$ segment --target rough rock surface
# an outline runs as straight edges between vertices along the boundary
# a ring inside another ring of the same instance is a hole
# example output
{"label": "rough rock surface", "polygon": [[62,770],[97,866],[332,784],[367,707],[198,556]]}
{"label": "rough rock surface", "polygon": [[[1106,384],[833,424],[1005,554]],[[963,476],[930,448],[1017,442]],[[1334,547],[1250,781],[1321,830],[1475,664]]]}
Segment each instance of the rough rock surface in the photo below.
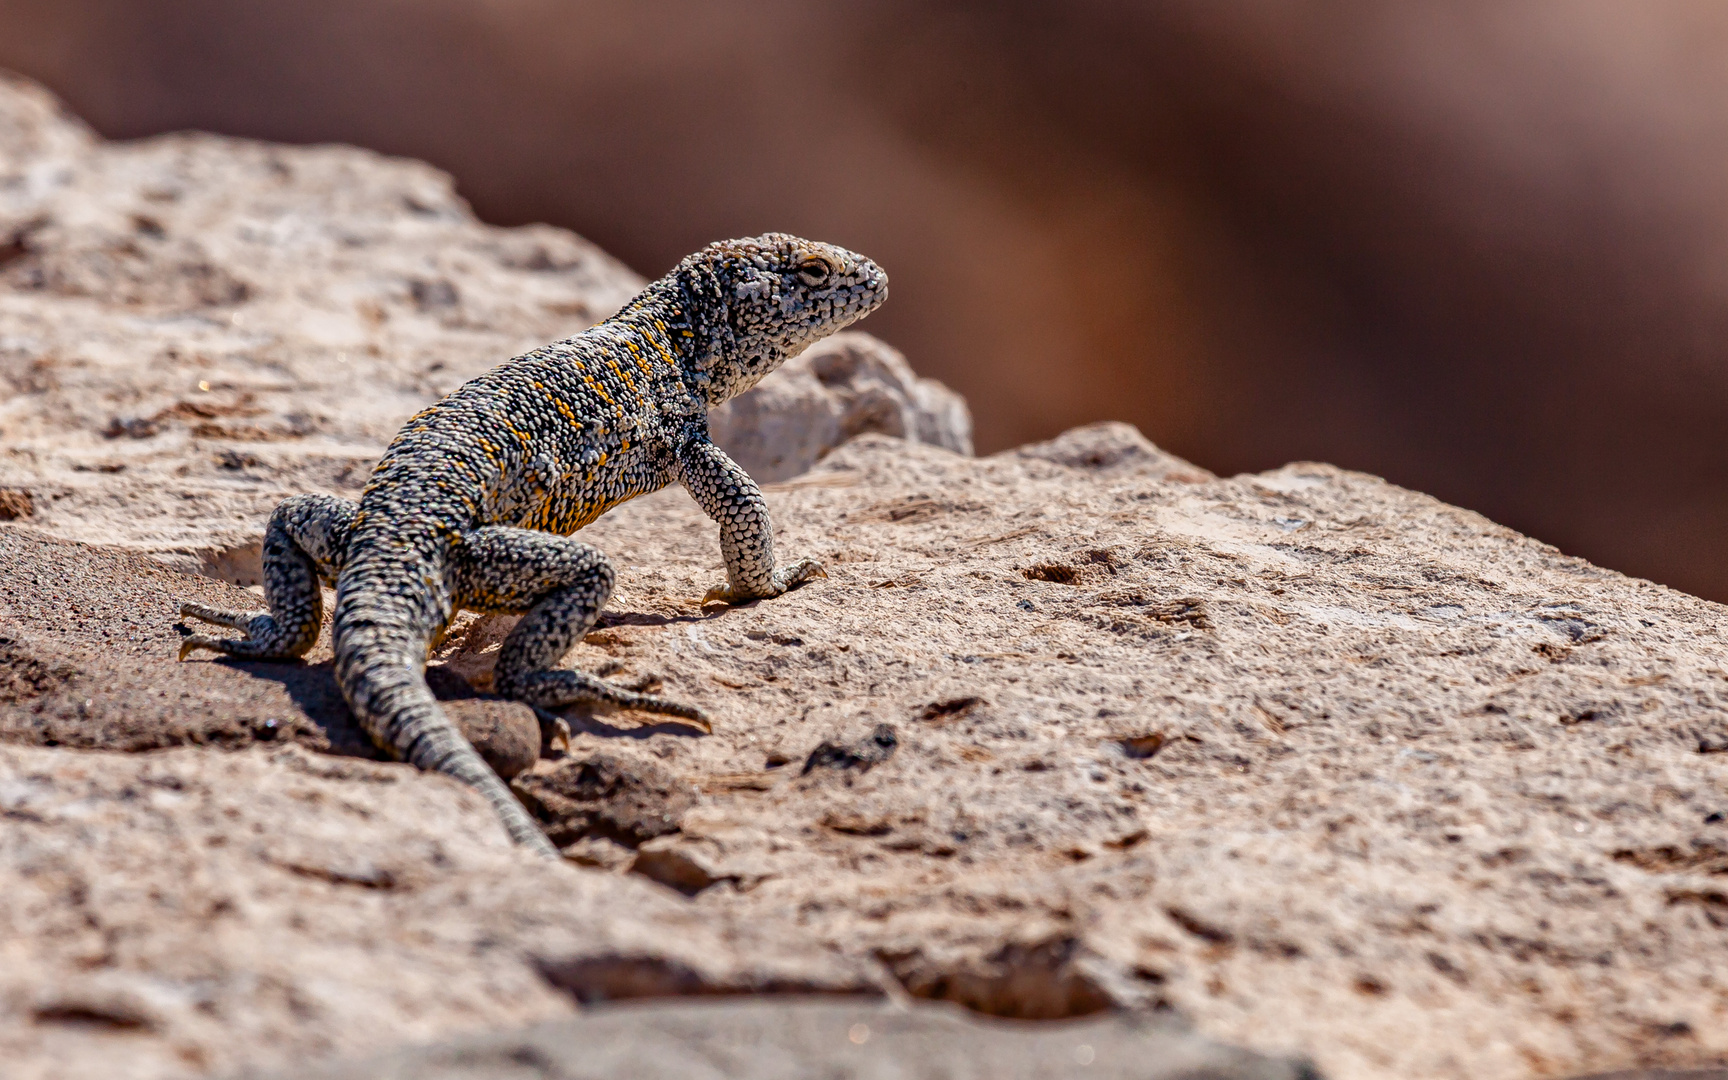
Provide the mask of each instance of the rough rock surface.
{"label": "rough rock surface", "polygon": [[[28,87],[0,89],[0,374],[15,391],[0,404],[0,787],[0,1056],[18,1076],[171,1076],[345,1054],[569,1015],[580,1000],[764,990],[891,991],[1029,1020],[1168,1005],[1223,1042],[1312,1059],[1332,1078],[1517,1078],[1718,1062],[1728,1055],[1728,994],[1719,962],[1728,921],[1728,659],[1722,607],[1593,567],[1435,500],[1319,464],[1221,480],[1110,424],[983,460],[868,434],[768,492],[784,552],[823,558],[832,576],[770,603],[704,610],[696,601],[720,569],[713,525],[677,490],[622,506],[583,533],[618,561],[621,585],[605,620],[567,661],[623,680],[652,676],[714,717],[715,734],[637,716],[580,714],[514,782],[580,865],[544,866],[515,853],[470,792],[407,768],[314,752],[363,753],[318,652],[304,666],[172,661],[177,600],[246,603],[246,592],[142,557],[244,580],[245,547],[287,490],[350,491],[402,415],[503,355],[587,324],[636,280],[568,233],[479,227],[435,171],[342,148],[289,149],[194,136],[100,145]],[[505,619],[459,624],[431,676],[503,762],[526,765],[537,734],[519,710],[483,696]],[[814,414],[844,417],[885,378],[862,361]]]}
{"label": "rough rock surface", "polygon": [[591,1012],[577,1019],[435,1046],[410,1048],[362,1062],[284,1072],[271,1080],[682,1080],[806,1080],[813,1077],[845,1077],[860,1080],[1039,1080],[1076,1075],[1105,1080],[1312,1080],[1300,1063],[1264,1059],[1206,1042],[1165,1017],[1118,1014],[1055,1025],[1027,1025],[969,1018],[959,1008],[925,1005],[908,1010],[871,1002],[756,999],[698,1004],[616,1006]]}
{"label": "rough rock surface", "polygon": [[[19,520],[60,538],[123,546],[239,583],[255,583],[263,521],[282,496],[306,490],[355,497],[386,442],[410,415],[501,360],[578,331],[610,313],[638,290],[643,280],[572,233],[542,226],[503,230],[476,222],[446,175],[426,165],[339,146],[295,148],[199,134],[174,135],[128,143],[102,143],[38,88],[0,72],[0,520]],[[880,431],[970,452],[970,419],[956,394],[913,375],[897,352],[855,333],[767,381],[722,419],[724,445],[751,471],[780,479],[856,432]],[[755,425],[778,415],[766,437]]]}
{"label": "rough rock surface", "polygon": [[820,948],[789,927],[746,928],[643,881],[548,864],[509,846],[481,800],[458,785],[396,766],[318,755],[292,745],[230,753],[191,749],[135,754],[0,747],[0,1055],[8,1079],[177,1076],[328,1055],[367,1056],[388,1045],[566,1016],[578,1000],[756,992],[881,992],[868,966]]}
{"label": "rough rock surface", "polygon": [[[176,662],[178,605],[187,599],[230,608],[256,607],[259,597],[212,578],[184,574],[131,551],[58,541],[15,526],[0,526],[0,738],[51,746],[138,750],[184,745],[243,745],[258,741],[287,741],[350,755],[377,756],[371,742],[351,719],[331,674],[331,651],[327,634],[303,664],[285,665],[226,660],[213,664]],[[448,671],[433,669],[430,684],[485,757],[505,776],[518,773],[538,759],[542,739],[539,722],[529,707],[477,694],[468,682]]]}
{"label": "rough rock surface", "polygon": [[[658,882],[661,908],[631,900],[630,918],[681,914],[656,941],[684,947],[683,925],[750,929],[850,972],[877,970],[910,993],[1016,1018],[1065,1018],[1115,1005],[1174,1008],[1210,1037],[1275,1055],[1307,1055],[1331,1078],[1516,1078],[1721,1060],[1728,1002],[1718,964],[1728,909],[1728,675],[1721,607],[1599,569],[1430,498],[1320,464],[1216,480],[1106,426],[981,461],[870,435],[839,448],[810,474],[768,491],[785,550],[824,558],[832,576],[770,603],[703,610],[695,600],[719,566],[710,523],[677,491],[627,503],[584,532],[620,562],[621,586],[605,620],[568,662],[625,679],[650,676],[711,712],[715,734],[635,716],[571,714],[572,740],[515,781],[560,826],[583,870],[496,868],[492,887],[571,893],[523,874],[563,873],[585,890]],[[53,914],[86,889],[88,913],[130,951],[86,955],[14,915],[18,1002],[80,971],[150,978],[191,924],[127,916],[122,898],[157,892],[162,908],[201,911],[200,881],[250,889],[274,843],[343,858],[346,822],[308,827],[272,802],[222,850],[185,842],[172,876],[138,885],[134,865],[98,844],[75,886],[7,857],[5,896]],[[175,751],[143,757],[18,748],[6,788],[77,809],[27,822],[54,851],[79,846],[91,812],[81,772],[117,770],[112,805],[143,815],[141,772],[171,761],[235,779],[199,781],[249,815],[271,770],[298,784],[303,751]],[[295,1009],[293,995],[233,976],[231,1009],[269,1017],[276,1039],[208,1047],[191,1029],[131,1030],[139,1046],[189,1045],[267,1063],[304,1044],[415,1038],[409,1020]],[[502,837],[464,791],[397,766],[330,763],[395,777],[389,791],[449,808],[377,807],[363,836],[380,851],[402,830],[492,852]],[[84,709],[98,733],[144,698],[158,672],[116,664]],[[477,993],[436,941],[403,940],[384,923],[397,967],[439,966],[438,994]],[[482,685],[501,619],[468,624],[445,655]],[[93,651],[143,625],[94,617],[55,632]],[[257,963],[290,963],[307,940],[251,927]],[[23,684],[46,663],[38,615],[5,613],[30,655]],[[199,662],[205,678],[278,686],[284,674]],[[475,874],[417,862],[433,890],[478,889]],[[13,1004],[8,1039],[46,1039],[55,1031]],[[403,1015],[437,1010],[408,979],[389,991]],[[459,1022],[476,1029],[538,1014],[503,1004]],[[144,864],[157,841],[116,827],[112,841]],[[52,545],[33,554],[46,577],[74,547]],[[495,947],[513,957],[540,947],[535,931]]]}

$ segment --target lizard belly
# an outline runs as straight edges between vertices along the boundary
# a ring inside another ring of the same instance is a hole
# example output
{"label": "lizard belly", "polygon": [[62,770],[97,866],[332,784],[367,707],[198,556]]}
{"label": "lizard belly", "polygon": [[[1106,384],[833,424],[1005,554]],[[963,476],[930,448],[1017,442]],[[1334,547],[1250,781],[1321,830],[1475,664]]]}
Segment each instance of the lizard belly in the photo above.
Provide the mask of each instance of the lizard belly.
{"label": "lizard belly", "polygon": [[539,518],[543,523],[530,526],[566,535],[583,528],[612,508],[632,498],[667,486],[674,477],[670,450],[650,444],[637,444],[628,449],[593,455],[591,462],[566,471],[552,487]]}

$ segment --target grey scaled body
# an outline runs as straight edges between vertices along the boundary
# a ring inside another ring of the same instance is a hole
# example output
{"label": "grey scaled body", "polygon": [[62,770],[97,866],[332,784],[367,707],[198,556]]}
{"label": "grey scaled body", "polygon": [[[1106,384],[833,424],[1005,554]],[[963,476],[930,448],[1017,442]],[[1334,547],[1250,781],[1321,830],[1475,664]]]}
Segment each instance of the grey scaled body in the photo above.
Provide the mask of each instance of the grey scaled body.
{"label": "grey scaled body", "polygon": [[554,666],[593,625],[613,588],[614,574],[602,551],[569,536],[620,502],[680,481],[718,526],[728,579],[704,599],[731,602],[774,597],[824,572],[813,559],[777,563],[767,509],[757,485],[708,438],[707,411],[750,387],[811,343],[862,318],[886,299],[887,277],[872,261],[844,249],[779,233],[713,245],[687,258],[601,325],[493,368],[411,419],[390,445],[357,503],[319,494],[286,499],[269,518],[264,546],[265,612],[230,612],[186,603],[181,615],[242,631],[241,638],[189,633],[180,657],[199,649],[258,659],[294,659],[314,647],[322,623],[321,581],[337,589],[333,627],[337,682],[354,713],[376,743],[398,757],[467,782],[489,799],[515,841],[556,856],[546,836],[443,713],[423,678],[428,650],[462,609],[524,616],[502,645],[493,680],[498,693],[550,710],[585,701],[699,719],[698,710]]}

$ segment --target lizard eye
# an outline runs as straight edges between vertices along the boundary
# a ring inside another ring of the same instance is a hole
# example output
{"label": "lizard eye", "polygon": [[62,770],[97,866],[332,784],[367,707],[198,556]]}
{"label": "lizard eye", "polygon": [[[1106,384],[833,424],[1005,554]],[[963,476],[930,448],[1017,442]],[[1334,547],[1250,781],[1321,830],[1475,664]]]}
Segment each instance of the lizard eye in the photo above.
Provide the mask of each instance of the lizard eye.
{"label": "lizard eye", "polygon": [[799,265],[797,272],[801,280],[806,284],[813,287],[819,287],[826,283],[834,271],[828,261],[820,258],[812,258]]}

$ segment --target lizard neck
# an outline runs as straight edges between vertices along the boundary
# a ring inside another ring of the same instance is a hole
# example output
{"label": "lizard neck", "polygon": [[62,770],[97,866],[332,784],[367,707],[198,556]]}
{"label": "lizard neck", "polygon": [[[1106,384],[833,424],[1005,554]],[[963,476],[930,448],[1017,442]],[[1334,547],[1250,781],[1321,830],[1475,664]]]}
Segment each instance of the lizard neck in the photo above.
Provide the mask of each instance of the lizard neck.
{"label": "lizard neck", "polygon": [[644,343],[664,351],[686,368],[697,351],[697,336],[700,331],[690,315],[691,305],[688,298],[675,280],[669,277],[654,281],[615,314],[600,325],[632,333]]}
{"label": "lizard neck", "polygon": [[702,358],[712,351],[711,341],[714,329],[702,316],[702,310],[674,275],[653,282],[616,314],[597,327],[612,335],[622,335],[633,339],[637,346],[673,365],[687,388],[698,400],[707,401],[706,386],[708,379],[702,371]]}

